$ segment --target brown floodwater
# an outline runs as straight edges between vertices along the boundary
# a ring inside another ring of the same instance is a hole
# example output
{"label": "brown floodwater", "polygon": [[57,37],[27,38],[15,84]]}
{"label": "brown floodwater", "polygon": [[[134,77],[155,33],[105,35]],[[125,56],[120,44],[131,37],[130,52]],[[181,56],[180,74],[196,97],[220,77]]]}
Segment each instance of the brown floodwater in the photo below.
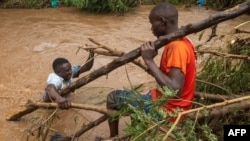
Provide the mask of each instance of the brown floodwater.
{"label": "brown floodwater", "polygon": [[[18,121],[14,122],[5,120],[8,115],[18,110],[19,106],[29,99],[35,101],[39,99],[46,85],[46,81],[48,74],[52,71],[51,64],[56,57],[64,57],[68,59],[72,65],[83,64],[88,55],[86,51],[81,50],[77,53],[78,47],[86,44],[91,45],[95,45],[87,38],[92,38],[110,47],[127,52],[137,47],[141,44],[147,41],[156,39],[151,32],[148,20],[148,14],[152,6],[141,6],[135,10],[120,16],[111,14],[103,15],[97,15],[79,11],[74,8],[20,9],[0,9],[0,66],[1,70],[0,85],[0,101],[1,105],[0,128],[0,140],[19,141],[27,140],[27,130],[32,129],[37,118],[45,114],[46,110],[37,111],[29,115],[23,117]],[[136,66],[132,64],[128,64],[113,71],[106,76],[103,76],[86,85],[71,96],[72,101],[92,104],[103,103],[99,105],[104,107],[105,95],[111,90],[116,89],[129,88],[130,84],[135,85],[153,81],[153,78]],[[59,118],[54,121],[51,127],[53,130],[68,135],[74,134],[80,128],[82,124],[92,121],[101,115],[97,113],[81,110],[73,110],[61,111],[57,112]],[[180,12],[180,26],[195,22],[205,18],[216,12],[194,7],[192,8],[179,8]],[[231,31],[233,27],[250,19],[248,15],[243,15],[234,19],[219,24],[218,29],[218,35],[226,34]],[[94,140],[95,136],[102,136],[106,137],[109,135],[107,123],[105,122],[85,133],[79,140]],[[114,58],[100,55],[96,55],[94,67],[90,71],[97,69],[111,61]],[[196,45],[203,44],[211,30],[206,30],[202,40],[199,40],[199,33],[189,35]],[[214,42],[205,44],[206,47],[220,47],[224,45],[226,41],[218,39],[216,43]],[[127,118],[121,123],[121,127],[124,127]],[[160,56],[158,55],[155,60],[159,61]],[[34,140],[35,137],[30,136],[30,140]],[[245,29],[250,29],[248,25]],[[86,72],[83,76],[90,72]]]}

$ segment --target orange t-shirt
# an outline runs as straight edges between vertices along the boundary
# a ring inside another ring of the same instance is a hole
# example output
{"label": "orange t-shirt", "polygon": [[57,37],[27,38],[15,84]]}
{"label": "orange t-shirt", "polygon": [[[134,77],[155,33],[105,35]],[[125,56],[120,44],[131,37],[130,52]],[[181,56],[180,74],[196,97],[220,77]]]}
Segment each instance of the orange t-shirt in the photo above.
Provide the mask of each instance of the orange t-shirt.
{"label": "orange t-shirt", "polygon": [[[179,99],[170,99],[167,101],[165,106],[167,111],[172,111],[176,108],[178,107],[184,110],[188,110],[191,108],[195,90],[196,67],[196,56],[194,51],[194,47],[190,40],[186,38],[181,38],[183,39],[176,40],[171,42],[165,46],[162,56],[160,66],[160,68],[167,76],[170,71],[172,66],[173,67],[180,68],[185,76],[184,86],[183,87],[181,95]],[[163,95],[156,89],[152,89],[151,92],[152,99],[155,100],[160,96]]]}

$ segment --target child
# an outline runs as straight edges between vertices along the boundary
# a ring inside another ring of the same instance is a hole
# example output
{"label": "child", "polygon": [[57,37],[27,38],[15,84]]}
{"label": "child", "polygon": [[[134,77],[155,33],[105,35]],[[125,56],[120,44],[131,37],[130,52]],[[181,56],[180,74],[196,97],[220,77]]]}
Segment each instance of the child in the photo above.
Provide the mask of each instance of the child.
{"label": "child", "polygon": [[76,78],[77,77],[82,73],[87,71],[91,69],[93,65],[94,61],[94,54],[93,50],[90,50],[89,56],[86,62],[83,66],[74,66],[72,67],[70,63],[67,59],[63,58],[56,58],[53,62],[52,66],[54,71],[53,73],[49,74],[47,81],[47,85],[45,89],[45,94],[44,92],[43,99],[46,101],[55,101],[58,105],[58,107],[63,109],[67,109],[71,106],[71,102],[65,97],[60,96],[59,92],[57,91],[67,86],[72,82],[72,78]]}

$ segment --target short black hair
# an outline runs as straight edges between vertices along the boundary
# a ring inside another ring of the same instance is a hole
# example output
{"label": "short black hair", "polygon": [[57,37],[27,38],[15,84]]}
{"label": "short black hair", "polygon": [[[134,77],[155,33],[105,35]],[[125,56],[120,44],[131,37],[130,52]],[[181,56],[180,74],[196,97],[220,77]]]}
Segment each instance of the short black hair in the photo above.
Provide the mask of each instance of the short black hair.
{"label": "short black hair", "polygon": [[53,62],[52,66],[54,71],[56,72],[57,68],[65,63],[69,63],[69,61],[67,59],[63,58],[56,58]]}
{"label": "short black hair", "polygon": [[175,6],[168,2],[164,2],[160,3],[154,7],[151,11],[151,13],[155,13],[156,15],[161,16],[167,18],[167,20],[173,24],[177,24],[178,20],[178,11]]}

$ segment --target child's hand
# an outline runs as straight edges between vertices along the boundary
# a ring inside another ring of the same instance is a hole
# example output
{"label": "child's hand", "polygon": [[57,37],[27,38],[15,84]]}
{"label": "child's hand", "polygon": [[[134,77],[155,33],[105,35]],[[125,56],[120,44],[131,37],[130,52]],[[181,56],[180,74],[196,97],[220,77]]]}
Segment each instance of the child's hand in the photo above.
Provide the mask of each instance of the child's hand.
{"label": "child's hand", "polygon": [[69,109],[71,106],[71,102],[67,99],[63,97],[59,98],[56,100],[56,104],[57,103],[59,108],[64,109]]}
{"label": "child's hand", "polygon": [[89,55],[87,61],[93,58],[94,56],[94,48],[91,48],[86,51],[89,51]]}

